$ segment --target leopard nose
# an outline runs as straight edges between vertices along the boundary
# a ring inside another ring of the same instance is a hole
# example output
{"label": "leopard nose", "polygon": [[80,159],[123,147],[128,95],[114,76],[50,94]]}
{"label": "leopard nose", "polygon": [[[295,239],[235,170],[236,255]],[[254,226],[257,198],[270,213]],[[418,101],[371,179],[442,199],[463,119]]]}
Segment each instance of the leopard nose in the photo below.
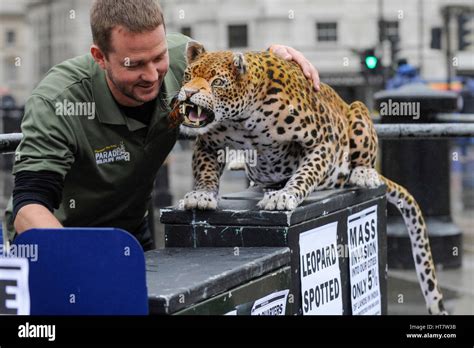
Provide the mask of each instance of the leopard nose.
{"label": "leopard nose", "polygon": [[184,90],[187,98],[189,98],[193,95],[197,93],[199,91],[198,89],[186,88]]}

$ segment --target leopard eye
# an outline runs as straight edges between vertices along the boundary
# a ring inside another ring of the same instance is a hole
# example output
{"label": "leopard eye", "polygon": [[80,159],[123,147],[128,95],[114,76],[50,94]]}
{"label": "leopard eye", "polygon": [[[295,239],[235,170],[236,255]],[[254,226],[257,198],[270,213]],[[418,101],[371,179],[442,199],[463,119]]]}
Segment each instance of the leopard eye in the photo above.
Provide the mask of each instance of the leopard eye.
{"label": "leopard eye", "polygon": [[225,83],[225,80],[222,78],[217,77],[217,78],[214,79],[211,84],[212,87],[224,87]]}
{"label": "leopard eye", "polygon": [[183,82],[185,82],[185,83],[191,80],[191,75],[190,73],[185,71],[183,77]]}

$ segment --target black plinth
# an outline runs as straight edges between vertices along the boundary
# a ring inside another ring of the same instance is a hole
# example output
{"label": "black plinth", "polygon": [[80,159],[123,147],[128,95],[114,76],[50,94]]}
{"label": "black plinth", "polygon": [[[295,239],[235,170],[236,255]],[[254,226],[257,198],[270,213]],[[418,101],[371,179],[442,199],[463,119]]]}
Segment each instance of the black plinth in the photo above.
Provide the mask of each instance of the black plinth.
{"label": "black plinth", "polygon": [[[288,248],[241,248],[237,251],[233,248],[166,248],[168,249],[145,252],[146,260],[147,282],[150,314],[173,314],[187,308],[195,306],[220,294],[248,283],[271,272],[277,272],[289,264],[290,258],[290,252]],[[220,302],[216,301],[209,301],[204,307],[208,314],[226,314],[219,311]],[[232,305],[227,309],[233,309]],[[290,285],[288,281],[286,288]],[[285,284],[281,284],[284,289]]]}
{"label": "black plinth", "polygon": [[[263,196],[263,192],[257,189],[253,189],[225,196],[220,199],[217,211],[177,211],[173,207],[161,209],[161,222],[165,225],[166,247],[192,248],[227,247],[239,248],[254,247],[289,247],[291,252],[291,294],[297,309],[296,313],[303,314],[302,286],[301,281],[305,273],[303,264],[309,261],[305,258],[313,247],[302,235],[308,232],[318,238],[319,229],[337,222],[336,227],[331,233],[337,234],[338,259],[339,269],[335,272],[341,279],[342,314],[352,314],[351,297],[351,287],[349,273],[350,268],[348,248],[348,220],[357,213],[372,209],[377,218],[376,231],[377,236],[378,272],[377,276],[380,286],[381,313],[385,315],[387,306],[386,295],[386,202],[385,198],[386,186],[373,189],[353,188],[315,192],[294,211],[262,211],[255,206]],[[301,256],[300,253],[302,247],[306,250]]]}
{"label": "black plinth", "polygon": [[171,207],[161,209],[161,215],[160,220],[165,226],[166,247],[208,247],[231,246],[249,247],[264,246],[288,246],[288,239],[289,227],[293,228],[310,221],[350,207],[359,205],[385,194],[385,186],[374,189],[362,189],[356,188],[320,191],[312,193],[295,211],[263,211],[256,207],[257,202],[263,198],[263,192],[255,188],[240,192],[223,196],[219,202],[219,209],[215,211],[181,211]]}

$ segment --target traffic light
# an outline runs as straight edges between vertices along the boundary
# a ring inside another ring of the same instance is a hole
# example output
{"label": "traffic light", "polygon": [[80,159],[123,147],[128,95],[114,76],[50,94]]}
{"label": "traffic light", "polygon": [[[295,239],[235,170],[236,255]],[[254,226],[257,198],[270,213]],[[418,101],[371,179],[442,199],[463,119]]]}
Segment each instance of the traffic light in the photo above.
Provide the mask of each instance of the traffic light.
{"label": "traffic light", "polygon": [[474,16],[471,14],[462,14],[457,17],[458,27],[458,47],[460,51],[466,50],[469,46],[474,45]]}
{"label": "traffic light", "polygon": [[380,59],[375,53],[375,49],[367,49],[363,51],[362,52],[360,57],[361,59],[361,64],[362,72],[374,74],[379,73],[381,64]]}
{"label": "traffic light", "polygon": [[365,58],[365,64],[368,69],[374,69],[377,67],[378,63],[378,59],[376,56],[372,55],[367,55]]}

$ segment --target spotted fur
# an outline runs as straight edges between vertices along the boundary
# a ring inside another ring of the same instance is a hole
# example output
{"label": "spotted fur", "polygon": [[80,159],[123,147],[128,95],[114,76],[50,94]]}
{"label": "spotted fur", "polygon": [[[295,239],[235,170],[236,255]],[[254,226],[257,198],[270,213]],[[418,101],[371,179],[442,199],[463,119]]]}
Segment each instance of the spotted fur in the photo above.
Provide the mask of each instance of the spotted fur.
{"label": "spotted fur", "polygon": [[[425,223],[419,206],[406,189],[377,173],[375,167],[378,144],[377,136],[367,108],[361,101],[347,105],[330,86],[322,83],[320,92],[314,94],[312,84],[302,73],[298,65],[281,59],[270,52],[254,52],[243,55],[226,51],[208,53],[199,43],[191,42],[187,49],[188,65],[185,73],[183,86],[178,96],[178,104],[187,102],[204,107],[214,112],[214,120],[203,128],[183,129],[198,135],[193,156],[194,191],[187,194],[182,202],[185,209],[216,209],[220,177],[225,164],[218,161],[217,150],[229,147],[237,149],[255,149],[258,155],[256,167],[246,166],[246,172],[250,180],[256,185],[269,188],[257,206],[262,210],[294,210],[312,191],[353,185],[364,187],[376,187],[382,184],[387,186],[387,199],[399,209],[406,223],[411,241],[417,274],[429,312],[435,314],[444,314],[442,295],[438,286]],[[281,189],[270,189],[279,185]]]}

